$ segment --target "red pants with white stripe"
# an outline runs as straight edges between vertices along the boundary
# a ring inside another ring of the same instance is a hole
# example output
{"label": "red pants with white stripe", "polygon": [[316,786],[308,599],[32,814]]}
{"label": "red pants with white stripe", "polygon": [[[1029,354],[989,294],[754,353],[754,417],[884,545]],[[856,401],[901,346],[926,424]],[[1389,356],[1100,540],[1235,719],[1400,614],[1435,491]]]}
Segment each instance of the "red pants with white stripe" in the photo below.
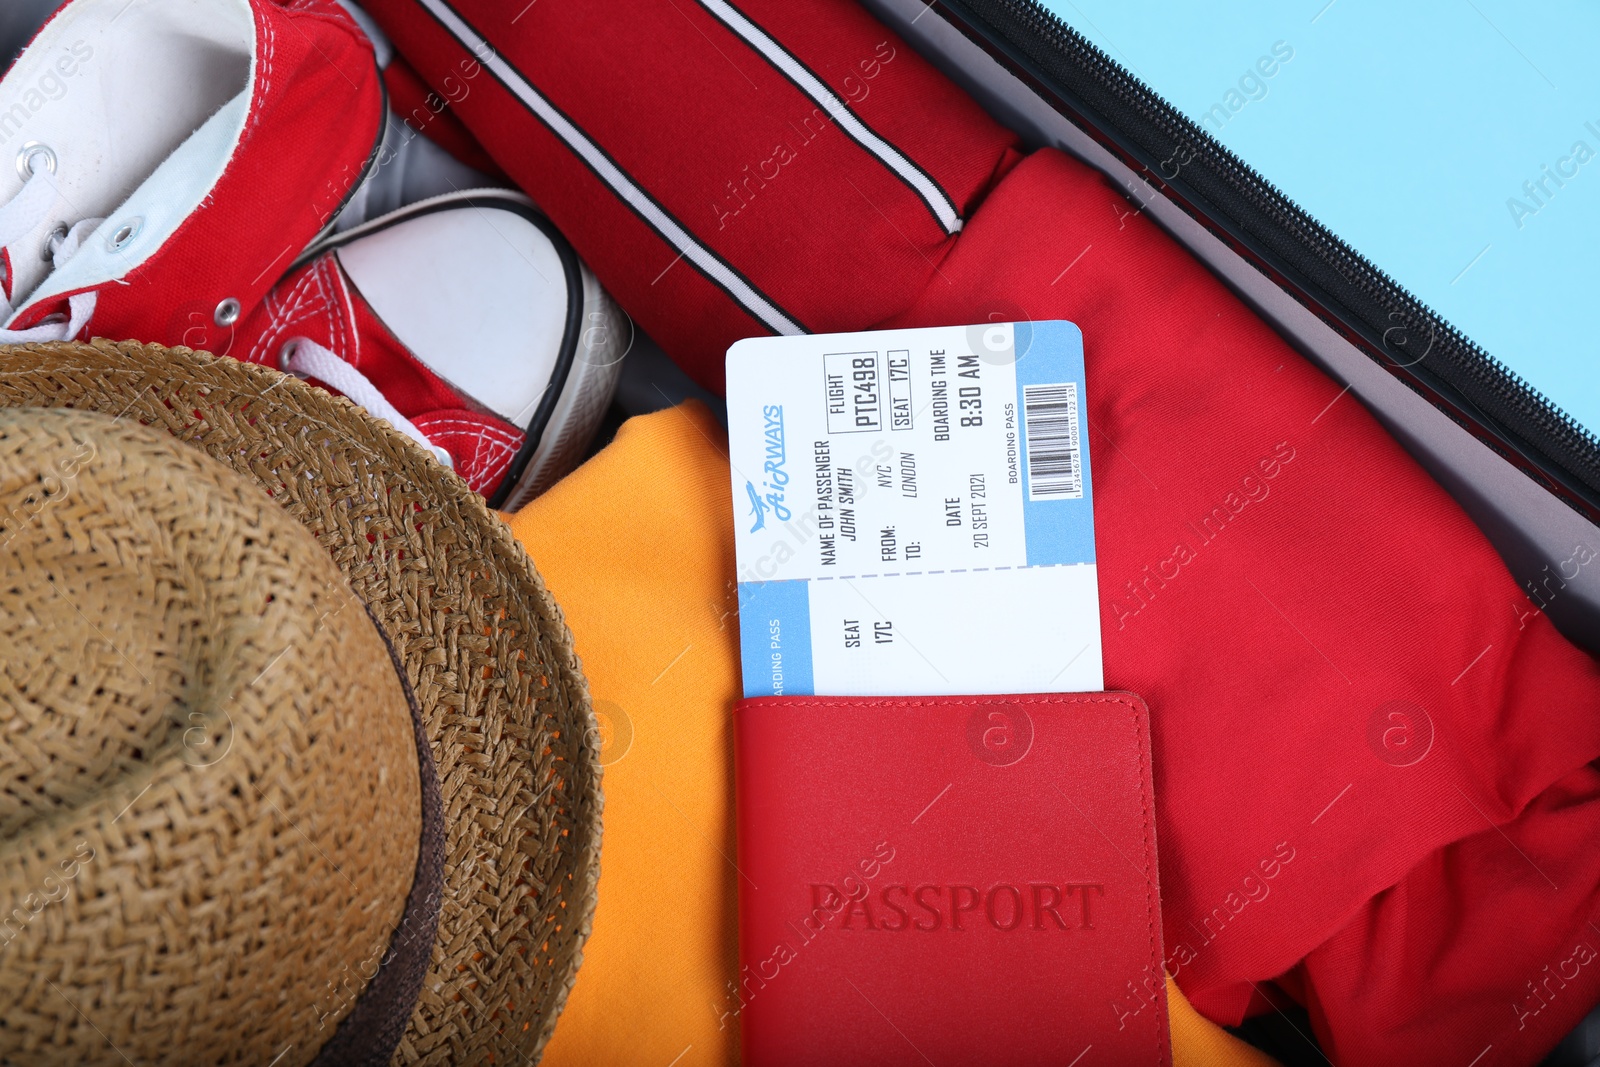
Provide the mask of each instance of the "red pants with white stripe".
{"label": "red pants with white stripe", "polygon": [[[1530,983],[1600,938],[1595,916],[1600,816],[1600,669],[1552,629],[1464,513],[1369,416],[1089,168],[1050,149],[1021,157],[1016,140],[886,28],[844,0],[589,0],[586,4],[476,0],[369,0],[368,8],[499,165],[543,207],[625,307],[699,381],[720,390],[724,349],[745,335],[1033,318],[1074,320],[1084,330],[1107,683],[1143,694],[1152,710],[1167,968],[1200,1009],[1226,1023],[1260,1006],[1257,984],[1276,979],[1308,1004],[1325,1047],[1338,1062],[1468,1063],[1534,1062],[1600,998],[1600,966],[1577,967],[1557,995],[1530,1001]],[[1397,760],[1387,740],[1397,727],[1429,740],[1421,760]]]}

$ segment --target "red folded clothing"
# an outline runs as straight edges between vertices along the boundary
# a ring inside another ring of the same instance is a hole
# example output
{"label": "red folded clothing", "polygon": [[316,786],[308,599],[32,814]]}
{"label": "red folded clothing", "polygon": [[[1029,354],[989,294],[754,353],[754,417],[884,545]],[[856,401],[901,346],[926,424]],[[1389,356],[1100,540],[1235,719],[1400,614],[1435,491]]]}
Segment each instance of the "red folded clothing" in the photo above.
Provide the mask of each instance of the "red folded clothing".
{"label": "red folded clothing", "polygon": [[1600,1001],[1600,847],[1600,770],[1584,766],[1545,791],[1511,824],[1483,831],[1429,856],[1399,884],[1372,899],[1351,922],[1308,957],[1296,973],[1330,1058],[1340,1064],[1403,1063],[1424,1067],[1501,1067],[1538,1061]]}
{"label": "red folded clothing", "polygon": [[[585,261],[658,342],[704,384],[720,393],[725,349],[737,339],[761,333],[844,330],[894,314],[932,278],[963,217],[1011,161],[1016,139],[863,10],[834,0],[788,0],[784,4],[670,3],[507,4],[484,0],[377,0],[366,5],[413,67],[439,91],[449,78],[451,106],[502,167],[573,239]],[[742,13],[789,34],[781,47]]]}
{"label": "red folded clothing", "polygon": [[[1286,970],[1438,847],[1510,820],[1547,786],[1600,754],[1600,675],[1593,660],[1566,642],[1525,599],[1480,531],[1359,405],[1297,354],[1181,248],[1141,217],[1094,172],[1054,152],[1040,152],[1015,169],[977,212],[921,301],[891,325],[981,320],[990,312],[1073,319],[1084,331],[1107,685],[1141,693],[1152,707],[1169,970],[1198,1007],[1220,1021],[1238,1021],[1256,982]],[[1494,900],[1503,886],[1497,872],[1465,890]],[[1412,731],[1423,753],[1396,751],[1396,730]]]}
{"label": "red folded clothing", "polygon": [[[384,69],[383,74],[390,109],[417,133],[424,134],[465,165],[499,178],[498,167],[455,115],[449,97],[430,88],[402,57],[395,56]],[[446,93],[460,91],[461,82],[455,81],[444,87]],[[380,155],[379,166],[388,162]]]}
{"label": "red folded clothing", "polygon": [[[1199,1008],[1223,1023],[1242,1017],[1255,984],[1281,974],[1365,913],[1370,901],[1448,846],[1513,822],[1540,794],[1600,754],[1600,671],[1528,602],[1481,533],[1352,397],[1304,360],[1205,269],[1089,168],[1049,149],[1016,164],[1012,138],[883,27],[843,0],[503,6],[486,0],[372,0],[371,9],[425,79],[471,78],[455,109],[500,165],[547,210],[613,293],[684,367],[716,388],[727,343],[751,333],[1070,318],[1084,330],[1107,685],[1141,693],[1151,706],[1168,969]],[[1515,924],[1527,949],[1556,958],[1591,887],[1580,879],[1559,884],[1560,905],[1525,913],[1503,867],[1473,859],[1453,871],[1453,892],[1483,910],[1458,939],[1482,939],[1484,925]],[[1385,982],[1438,980],[1404,918],[1362,931],[1367,951],[1394,961],[1360,996],[1400,998]],[[1332,1041],[1361,1028],[1368,1003],[1332,979],[1315,989],[1319,1032]],[[1406,1023],[1418,1044],[1448,1028],[1448,1013],[1424,1011]],[[1553,851],[1593,847],[1569,822],[1548,823]]]}

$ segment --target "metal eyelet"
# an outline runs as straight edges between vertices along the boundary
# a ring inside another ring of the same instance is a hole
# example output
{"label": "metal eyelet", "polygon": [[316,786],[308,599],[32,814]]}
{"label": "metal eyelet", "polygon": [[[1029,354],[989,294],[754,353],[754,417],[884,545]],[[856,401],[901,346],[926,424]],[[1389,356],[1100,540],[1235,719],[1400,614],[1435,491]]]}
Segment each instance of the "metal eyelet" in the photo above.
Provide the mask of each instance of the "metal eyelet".
{"label": "metal eyelet", "polygon": [[57,156],[51,148],[37,141],[28,141],[22,145],[18,152],[16,164],[19,175],[25,182],[38,172],[34,164],[41,161],[45,170],[52,174],[56,173],[58,163]]}
{"label": "metal eyelet", "polygon": [[292,376],[304,378],[305,377],[291,368],[291,362],[298,345],[298,339],[292,339],[285,342],[279,350],[278,365],[281,371]]}
{"label": "metal eyelet", "polygon": [[118,227],[107,239],[107,249],[114,253],[121,252],[137,238],[142,230],[144,223],[143,217],[135,217],[128,220]]}
{"label": "metal eyelet", "polygon": [[217,306],[214,312],[214,323],[220,327],[228,327],[234,325],[241,316],[242,306],[238,299],[230,297],[221,301]]}
{"label": "metal eyelet", "polygon": [[70,233],[70,228],[67,223],[63,222],[57,224],[45,241],[41,253],[41,259],[49,263],[53,263],[56,252]]}

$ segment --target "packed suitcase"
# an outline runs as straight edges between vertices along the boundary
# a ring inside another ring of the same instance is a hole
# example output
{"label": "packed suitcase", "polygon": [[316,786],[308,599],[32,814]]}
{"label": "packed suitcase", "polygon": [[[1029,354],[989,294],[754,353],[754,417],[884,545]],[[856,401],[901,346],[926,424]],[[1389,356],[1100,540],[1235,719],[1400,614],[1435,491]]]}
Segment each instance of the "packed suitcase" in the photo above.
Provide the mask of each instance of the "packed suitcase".
{"label": "packed suitcase", "polygon": [[0,354],[7,642],[0,981],[10,993],[0,1039],[7,1062],[562,1063],[1583,1064],[1596,1056],[1600,795],[1592,434],[1236,157],[1226,142],[1298,53],[1271,49],[1221,123],[1190,119],[1078,29],[1035,4],[821,0],[569,5],[449,0],[74,0],[9,9],[0,132],[17,163],[0,175],[6,311]]}

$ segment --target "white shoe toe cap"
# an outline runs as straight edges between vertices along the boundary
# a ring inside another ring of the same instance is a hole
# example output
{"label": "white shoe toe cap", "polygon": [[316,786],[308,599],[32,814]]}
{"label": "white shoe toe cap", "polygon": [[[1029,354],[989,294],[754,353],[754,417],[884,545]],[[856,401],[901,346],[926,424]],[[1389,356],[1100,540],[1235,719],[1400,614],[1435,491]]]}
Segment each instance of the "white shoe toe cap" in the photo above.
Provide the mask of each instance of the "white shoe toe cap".
{"label": "white shoe toe cap", "polygon": [[527,426],[545,391],[557,363],[568,320],[569,296],[562,258],[546,234],[517,211],[489,206],[454,206],[405,219],[362,236],[336,251],[342,267],[366,301],[399,341],[441,379],[516,426]]}

